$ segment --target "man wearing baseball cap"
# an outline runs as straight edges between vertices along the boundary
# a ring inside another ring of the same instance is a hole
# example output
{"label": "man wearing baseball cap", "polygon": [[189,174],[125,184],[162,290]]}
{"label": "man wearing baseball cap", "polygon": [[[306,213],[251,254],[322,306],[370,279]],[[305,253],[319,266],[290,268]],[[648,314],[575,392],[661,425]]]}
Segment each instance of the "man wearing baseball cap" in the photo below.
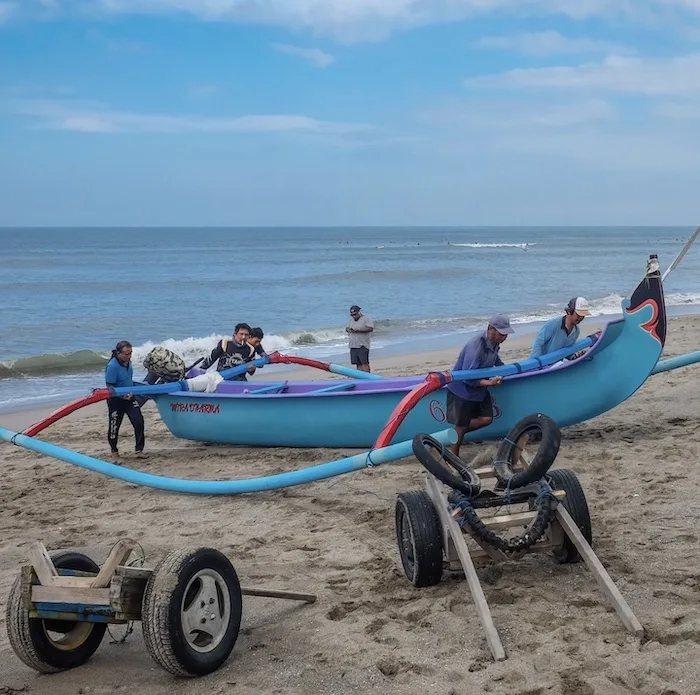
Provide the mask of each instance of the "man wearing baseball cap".
{"label": "man wearing baseball cap", "polygon": [[370,335],[374,329],[373,321],[367,316],[362,313],[361,308],[357,305],[350,306],[350,319],[346,327],[349,343],[351,363],[362,371],[371,372],[369,357],[370,343]]}
{"label": "man wearing baseball cap", "polygon": [[539,332],[534,342],[529,358],[540,357],[560,349],[572,346],[579,338],[579,324],[591,313],[588,301],[583,297],[573,297],[565,307],[565,315],[561,317],[556,317],[546,322]]}
{"label": "man wearing baseball cap", "polygon": [[[450,382],[447,386],[447,421],[454,425],[457,436],[457,442],[449,448],[457,456],[466,433],[488,426],[493,420],[493,408],[488,387],[501,385],[503,378],[499,376],[487,379]],[[500,346],[513,331],[511,327],[509,317],[503,314],[496,314],[490,318],[486,331],[469,340],[462,349],[454,367],[455,371],[487,368],[504,365],[499,355]]]}

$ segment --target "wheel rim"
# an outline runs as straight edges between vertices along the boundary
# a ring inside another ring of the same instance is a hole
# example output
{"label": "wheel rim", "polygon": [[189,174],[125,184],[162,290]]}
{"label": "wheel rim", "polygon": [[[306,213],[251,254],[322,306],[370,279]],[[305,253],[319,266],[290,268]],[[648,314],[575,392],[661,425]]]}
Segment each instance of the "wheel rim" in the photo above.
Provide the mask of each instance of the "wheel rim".
{"label": "wheel rim", "polygon": [[[84,644],[92,632],[94,624],[90,622],[79,622],[75,623],[65,622],[66,627],[72,626],[64,632],[53,631],[47,628],[47,621],[42,621],[42,626],[46,637],[53,647],[62,651],[72,651],[77,649]],[[54,623],[57,621],[50,621]]]}
{"label": "wheel rim", "polygon": [[184,592],[181,607],[181,622],[185,638],[189,647],[198,653],[207,653],[215,649],[222,641],[228,629],[231,616],[231,602],[228,588],[223,576],[213,569],[205,568],[196,573],[189,582]]}

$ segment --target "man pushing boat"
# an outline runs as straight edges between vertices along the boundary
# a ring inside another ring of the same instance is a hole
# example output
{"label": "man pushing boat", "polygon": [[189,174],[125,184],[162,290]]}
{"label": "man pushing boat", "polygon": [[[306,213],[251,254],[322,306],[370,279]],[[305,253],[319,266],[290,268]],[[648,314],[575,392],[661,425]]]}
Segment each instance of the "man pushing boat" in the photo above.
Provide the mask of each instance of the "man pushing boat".
{"label": "man pushing boat", "polygon": [[[548,320],[540,330],[535,340],[529,358],[541,357],[554,351],[574,345],[579,338],[580,331],[579,324],[591,313],[588,301],[583,297],[578,296],[571,299],[565,308],[565,315]],[[576,353],[572,358],[578,357],[581,353]]]}
{"label": "man pushing boat", "polygon": [[[235,326],[233,337],[220,340],[211,353],[200,365],[201,369],[206,370],[218,360],[217,371],[222,371],[251,361],[255,357],[255,352],[247,342],[251,333],[251,327],[246,323],[240,323]],[[229,379],[247,381],[246,373],[244,373]],[[256,370],[255,364],[251,364],[246,371],[252,375]]]}
{"label": "man pushing boat", "polygon": [[[452,381],[447,386],[447,421],[455,427],[457,442],[448,448],[458,457],[463,438],[467,433],[490,425],[493,420],[493,408],[488,387],[501,385],[503,378],[498,376],[486,379],[463,381]],[[476,336],[467,342],[461,351],[454,366],[454,371],[484,369],[504,364],[499,355],[500,346],[513,331],[511,327],[509,317],[503,314],[496,314],[490,318],[486,331]]]}

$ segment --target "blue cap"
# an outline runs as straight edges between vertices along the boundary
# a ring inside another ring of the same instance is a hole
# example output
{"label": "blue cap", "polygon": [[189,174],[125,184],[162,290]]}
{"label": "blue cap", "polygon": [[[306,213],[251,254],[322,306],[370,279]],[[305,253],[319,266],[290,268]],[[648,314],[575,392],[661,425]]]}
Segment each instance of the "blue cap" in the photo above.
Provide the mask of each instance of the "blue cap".
{"label": "blue cap", "polygon": [[500,334],[507,335],[513,333],[513,330],[510,324],[510,320],[508,316],[504,314],[494,314],[489,320],[489,325],[496,329]]}

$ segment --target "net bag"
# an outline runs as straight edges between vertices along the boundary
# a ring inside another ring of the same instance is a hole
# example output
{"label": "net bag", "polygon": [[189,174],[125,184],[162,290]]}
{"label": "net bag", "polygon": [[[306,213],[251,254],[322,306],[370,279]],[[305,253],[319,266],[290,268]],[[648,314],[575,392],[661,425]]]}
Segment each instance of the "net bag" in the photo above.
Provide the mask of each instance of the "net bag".
{"label": "net bag", "polygon": [[182,358],[168,349],[161,346],[157,346],[151,350],[144,359],[143,364],[144,368],[149,372],[149,376],[153,375],[164,382],[174,382],[184,379],[186,372],[186,365]]}

